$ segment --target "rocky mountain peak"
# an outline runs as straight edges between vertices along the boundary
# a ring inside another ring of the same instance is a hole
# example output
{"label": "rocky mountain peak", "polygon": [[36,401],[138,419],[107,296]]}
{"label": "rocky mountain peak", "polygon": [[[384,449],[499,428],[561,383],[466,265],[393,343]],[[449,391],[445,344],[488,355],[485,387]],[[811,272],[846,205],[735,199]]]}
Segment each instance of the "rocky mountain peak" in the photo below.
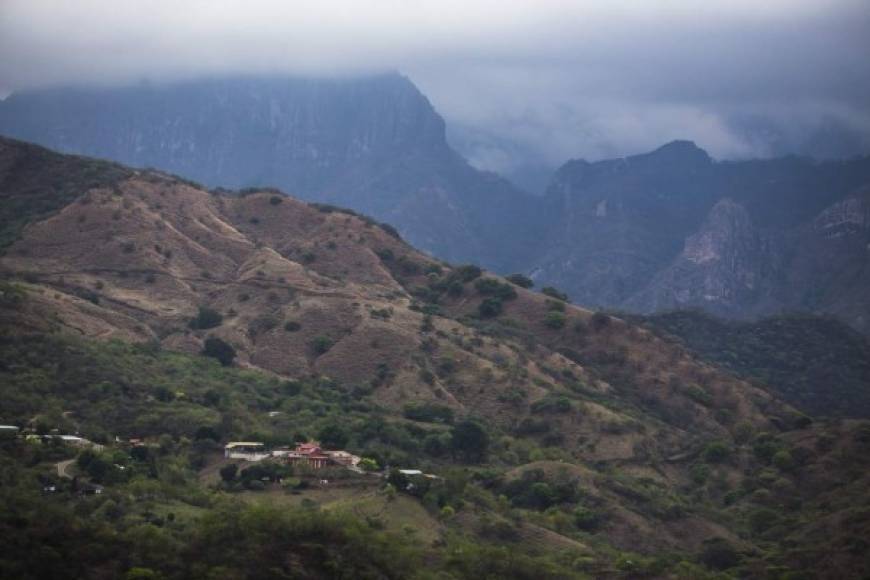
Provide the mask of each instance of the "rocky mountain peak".
{"label": "rocky mountain peak", "polygon": [[627,158],[629,162],[642,165],[661,173],[674,171],[678,172],[691,171],[707,168],[712,165],[713,161],[706,151],[699,147],[694,142],[687,140],[674,140],[647,154],[639,155]]}

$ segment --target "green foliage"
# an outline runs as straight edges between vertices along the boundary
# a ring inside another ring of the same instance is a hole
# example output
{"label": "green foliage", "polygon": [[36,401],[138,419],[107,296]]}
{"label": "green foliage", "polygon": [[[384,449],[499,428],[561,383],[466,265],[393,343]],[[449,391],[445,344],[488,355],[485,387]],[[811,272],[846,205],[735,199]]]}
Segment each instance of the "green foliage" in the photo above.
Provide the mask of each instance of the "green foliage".
{"label": "green foliage", "polygon": [[[870,383],[870,341],[838,320],[802,314],[783,315],[745,323],[724,321],[697,311],[677,311],[638,319],[645,322],[654,329],[678,338],[705,359],[769,386],[787,401],[810,415],[839,415],[849,417],[870,417],[870,391],[865,386]],[[805,428],[806,420],[796,418],[794,428]]]}
{"label": "green foliage", "polygon": [[455,268],[454,271],[462,283],[467,283],[472,281],[481,276],[482,272],[481,268],[475,265],[462,265]]}
{"label": "green foliage", "polygon": [[323,426],[318,432],[317,436],[320,441],[326,448],[337,449],[342,449],[348,444],[350,437],[348,430],[345,426],[336,421],[332,421]]}
{"label": "green foliage", "polygon": [[486,297],[480,304],[478,308],[478,313],[481,318],[492,318],[498,316],[503,310],[503,305],[502,300],[496,297]]}
{"label": "green foliage", "polygon": [[556,311],[551,311],[547,313],[544,322],[544,324],[549,328],[556,330],[562,329],[565,325],[566,321],[566,317],[563,313]]}
{"label": "green foliage", "polygon": [[321,355],[326,353],[333,347],[334,343],[333,339],[323,335],[319,335],[312,340],[311,345],[312,351],[317,355]]}
{"label": "green foliage", "polygon": [[223,366],[231,366],[236,355],[235,349],[229,344],[223,340],[217,337],[208,337],[204,343],[202,355],[216,359]]}
{"label": "green foliage", "polygon": [[726,443],[719,441],[715,441],[706,445],[703,452],[703,458],[705,462],[715,464],[722,463],[728,459],[731,453],[731,449]]}
{"label": "green foliage", "polygon": [[365,471],[370,472],[374,472],[379,470],[379,465],[374,459],[366,457],[362,457],[358,465],[358,466]]}
{"label": "green foliage", "polygon": [[559,504],[575,504],[581,497],[576,481],[566,475],[561,475],[548,479],[541,469],[531,469],[523,472],[521,476],[506,483],[501,489],[502,493],[509,498],[513,506],[542,511]]}
{"label": "green foliage", "polygon": [[795,468],[796,463],[791,453],[787,450],[784,449],[776,452],[772,457],[771,462],[774,466],[783,471],[789,471]]}
{"label": "green foliage", "polygon": [[569,299],[568,295],[551,286],[548,286],[541,289],[541,293],[561,301],[567,302]]}
{"label": "green foliage", "polygon": [[300,331],[302,327],[300,323],[296,321],[287,321],[284,325],[284,330],[287,332],[295,332]]}
{"label": "green foliage", "polygon": [[230,482],[234,481],[238,473],[239,469],[237,464],[229,464],[224,466],[219,470],[219,474],[222,480],[226,482]]}
{"label": "green foliage", "polygon": [[197,316],[190,320],[188,325],[191,329],[200,330],[210,329],[220,326],[223,320],[223,316],[215,310],[206,306],[200,306],[198,310]]}
{"label": "green foliage", "polygon": [[454,414],[452,409],[446,406],[435,403],[410,403],[404,406],[403,414],[407,418],[416,421],[434,423],[446,423],[448,424],[453,422]]}
{"label": "green foliage", "polygon": [[451,452],[457,457],[471,463],[479,463],[486,459],[490,443],[490,439],[486,429],[479,422],[472,420],[464,420],[454,426],[451,432]]}
{"label": "green foliage", "polygon": [[517,296],[515,289],[510,284],[506,284],[494,278],[480,278],[475,283],[475,288],[479,294],[487,296],[492,296],[504,301],[515,299]]}
{"label": "green foliage", "polygon": [[741,557],[739,553],[731,543],[722,538],[712,538],[704,541],[698,559],[709,568],[716,570],[723,570],[735,567],[740,563]]}
{"label": "green foliage", "polygon": [[605,515],[600,511],[584,506],[578,506],[572,513],[575,526],[579,529],[589,532],[597,531],[606,520]]}
{"label": "green foliage", "polygon": [[570,399],[563,395],[548,394],[548,395],[532,404],[531,409],[534,413],[566,413],[571,411],[572,407]]}
{"label": "green foliage", "polygon": [[506,279],[510,282],[516,285],[526,289],[532,288],[534,285],[534,281],[529,277],[519,273],[506,276]]}

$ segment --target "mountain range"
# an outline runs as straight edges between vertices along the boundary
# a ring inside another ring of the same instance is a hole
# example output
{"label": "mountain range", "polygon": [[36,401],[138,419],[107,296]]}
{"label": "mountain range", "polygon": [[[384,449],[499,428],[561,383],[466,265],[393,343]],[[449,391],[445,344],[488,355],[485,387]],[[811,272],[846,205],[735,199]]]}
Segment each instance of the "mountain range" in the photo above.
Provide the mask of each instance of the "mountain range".
{"label": "mountain range", "polygon": [[[113,549],[75,550],[95,534],[88,519],[75,520],[64,502],[32,495],[34,475],[15,475],[17,497],[4,487],[5,512],[44,522],[43,506],[81,532],[75,535],[27,526],[16,542],[51,543],[62,557],[26,563],[27,567],[80,566],[83,577],[135,564],[187,574],[183,559],[155,559],[131,541],[128,553],[120,547],[132,533],[156,535],[163,544],[195,554],[234,534],[208,535],[223,511],[199,519],[186,515],[227,500],[204,495],[209,468],[195,475],[195,465],[223,465],[212,441],[256,437],[276,442],[306,431],[391,465],[418,465],[438,473],[429,494],[403,486],[401,499],[373,489],[372,477],[337,475],[336,490],[265,490],[269,475],[244,473],[249,490],[286,503],[302,492],[321,530],[333,509],[366,516],[361,538],[375,538],[386,525],[424,539],[418,558],[461,579],[482,567],[518,578],[620,578],[675,575],[712,579],[723,569],[747,578],[807,569],[827,578],[866,573],[870,567],[860,547],[867,532],[867,422],[815,423],[763,384],[747,382],[629,320],[587,310],[472,266],[451,266],[411,247],[389,226],[340,207],[302,202],[271,189],[215,192],[163,172],[56,153],[22,142],[0,138],[0,193],[5,209],[0,224],[6,244],[0,262],[0,390],[3,420],[12,424],[67,425],[107,444],[136,436],[153,442],[136,455],[113,443],[111,461],[98,471],[79,459],[78,466],[105,483],[112,502],[75,503],[77,511],[104,526],[92,541]],[[323,558],[288,560],[260,550],[277,568],[323,576]],[[379,543],[360,566],[392,569]],[[219,550],[209,557],[235,570],[251,568],[250,558],[232,559]],[[336,534],[288,543],[291,554],[315,542],[346,542]],[[4,567],[31,557],[32,550],[0,551]],[[255,514],[244,512],[245,529],[258,529]],[[232,473],[221,494],[239,492]],[[157,510],[173,513],[174,522],[154,519]],[[5,443],[0,453],[31,452]],[[312,509],[310,496],[324,502],[325,510]],[[393,577],[414,576],[408,565]],[[261,542],[279,541],[264,531]]]}
{"label": "mountain range", "polygon": [[581,305],[644,313],[692,306],[725,317],[743,319],[795,310],[835,316],[864,333],[870,331],[870,206],[870,158],[821,162],[795,157],[747,161],[716,161],[689,140],[670,143],[651,153],[595,162],[572,160],[557,170],[543,196],[528,194],[495,174],[476,170],[447,144],[444,120],[407,78],[394,74],[355,79],[241,78],[110,89],[56,89],[13,94],[0,104],[0,132],[60,150],[115,160],[137,167],[156,167],[217,188],[277,187],[302,199],[349,207],[395,226],[410,243],[433,256],[456,263],[473,262],[502,273],[525,272],[542,286],[555,285]]}

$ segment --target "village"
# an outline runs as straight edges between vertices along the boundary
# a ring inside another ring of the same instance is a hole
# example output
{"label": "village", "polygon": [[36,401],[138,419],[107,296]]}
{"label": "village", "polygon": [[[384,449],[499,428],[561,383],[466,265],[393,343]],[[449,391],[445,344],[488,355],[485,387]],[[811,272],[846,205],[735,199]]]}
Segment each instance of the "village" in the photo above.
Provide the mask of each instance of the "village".
{"label": "village", "polygon": [[[237,473],[243,476],[248,472],[257,474],[258,481],[266,484],[282,482],[283,476],[290,473],[309,478],[320,487],[329,485],[331,481],[318,473],[326,474],[335,479],[364,476],[384,478],[393,483],[402,482],[397,486],[400,491],[412,491],[426,481],[434,481],[441,477],[415,469],[393,468],[381,469],[374,460],[356,455],[345,450],[326,449],[317,441],[298,442],[293,445],[270,447],[263,441],[231,441],[223,445],[223,454],[210,461],[211,468],[202,472],[219,472],[224,486],[235,480]],[[77,495],[101,495],[105,488],[82,470],[82,454],[98,455],[116,449],[132,456],[140,455],[157,444],[140,437],[122,438],[116,437],[112,443],[100,444],[79,435],[63,434],[54,430],[48,433],[37,433],[28,428],[22,429],[13,425],[0,425],[0,438],[15,438],[34,444],[64,448],[76,456],[55,462],[55,474],[43,478],[43,493],[56,493],[64,486]],[[248,475],[245,490],[256,489]],[[123,465],[112,464],[113,468],[122,471],[127,468]],[[240,488],[229,486],[228,490]],[[70,483],[61,485],[64,480]]]}

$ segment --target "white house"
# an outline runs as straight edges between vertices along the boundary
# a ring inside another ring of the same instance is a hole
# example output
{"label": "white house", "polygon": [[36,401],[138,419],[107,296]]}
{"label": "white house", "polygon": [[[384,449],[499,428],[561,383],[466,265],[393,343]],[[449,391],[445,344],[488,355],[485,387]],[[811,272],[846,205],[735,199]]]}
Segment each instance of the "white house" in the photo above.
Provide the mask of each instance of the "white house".
{"label": "white house", "polygon": [[225,458],[234,459],[240,459],[248,461],[259,461],[264,459],[270,457],[270,453],[266,449],[265,444],[261,442],[229,442],[225,447]]}

